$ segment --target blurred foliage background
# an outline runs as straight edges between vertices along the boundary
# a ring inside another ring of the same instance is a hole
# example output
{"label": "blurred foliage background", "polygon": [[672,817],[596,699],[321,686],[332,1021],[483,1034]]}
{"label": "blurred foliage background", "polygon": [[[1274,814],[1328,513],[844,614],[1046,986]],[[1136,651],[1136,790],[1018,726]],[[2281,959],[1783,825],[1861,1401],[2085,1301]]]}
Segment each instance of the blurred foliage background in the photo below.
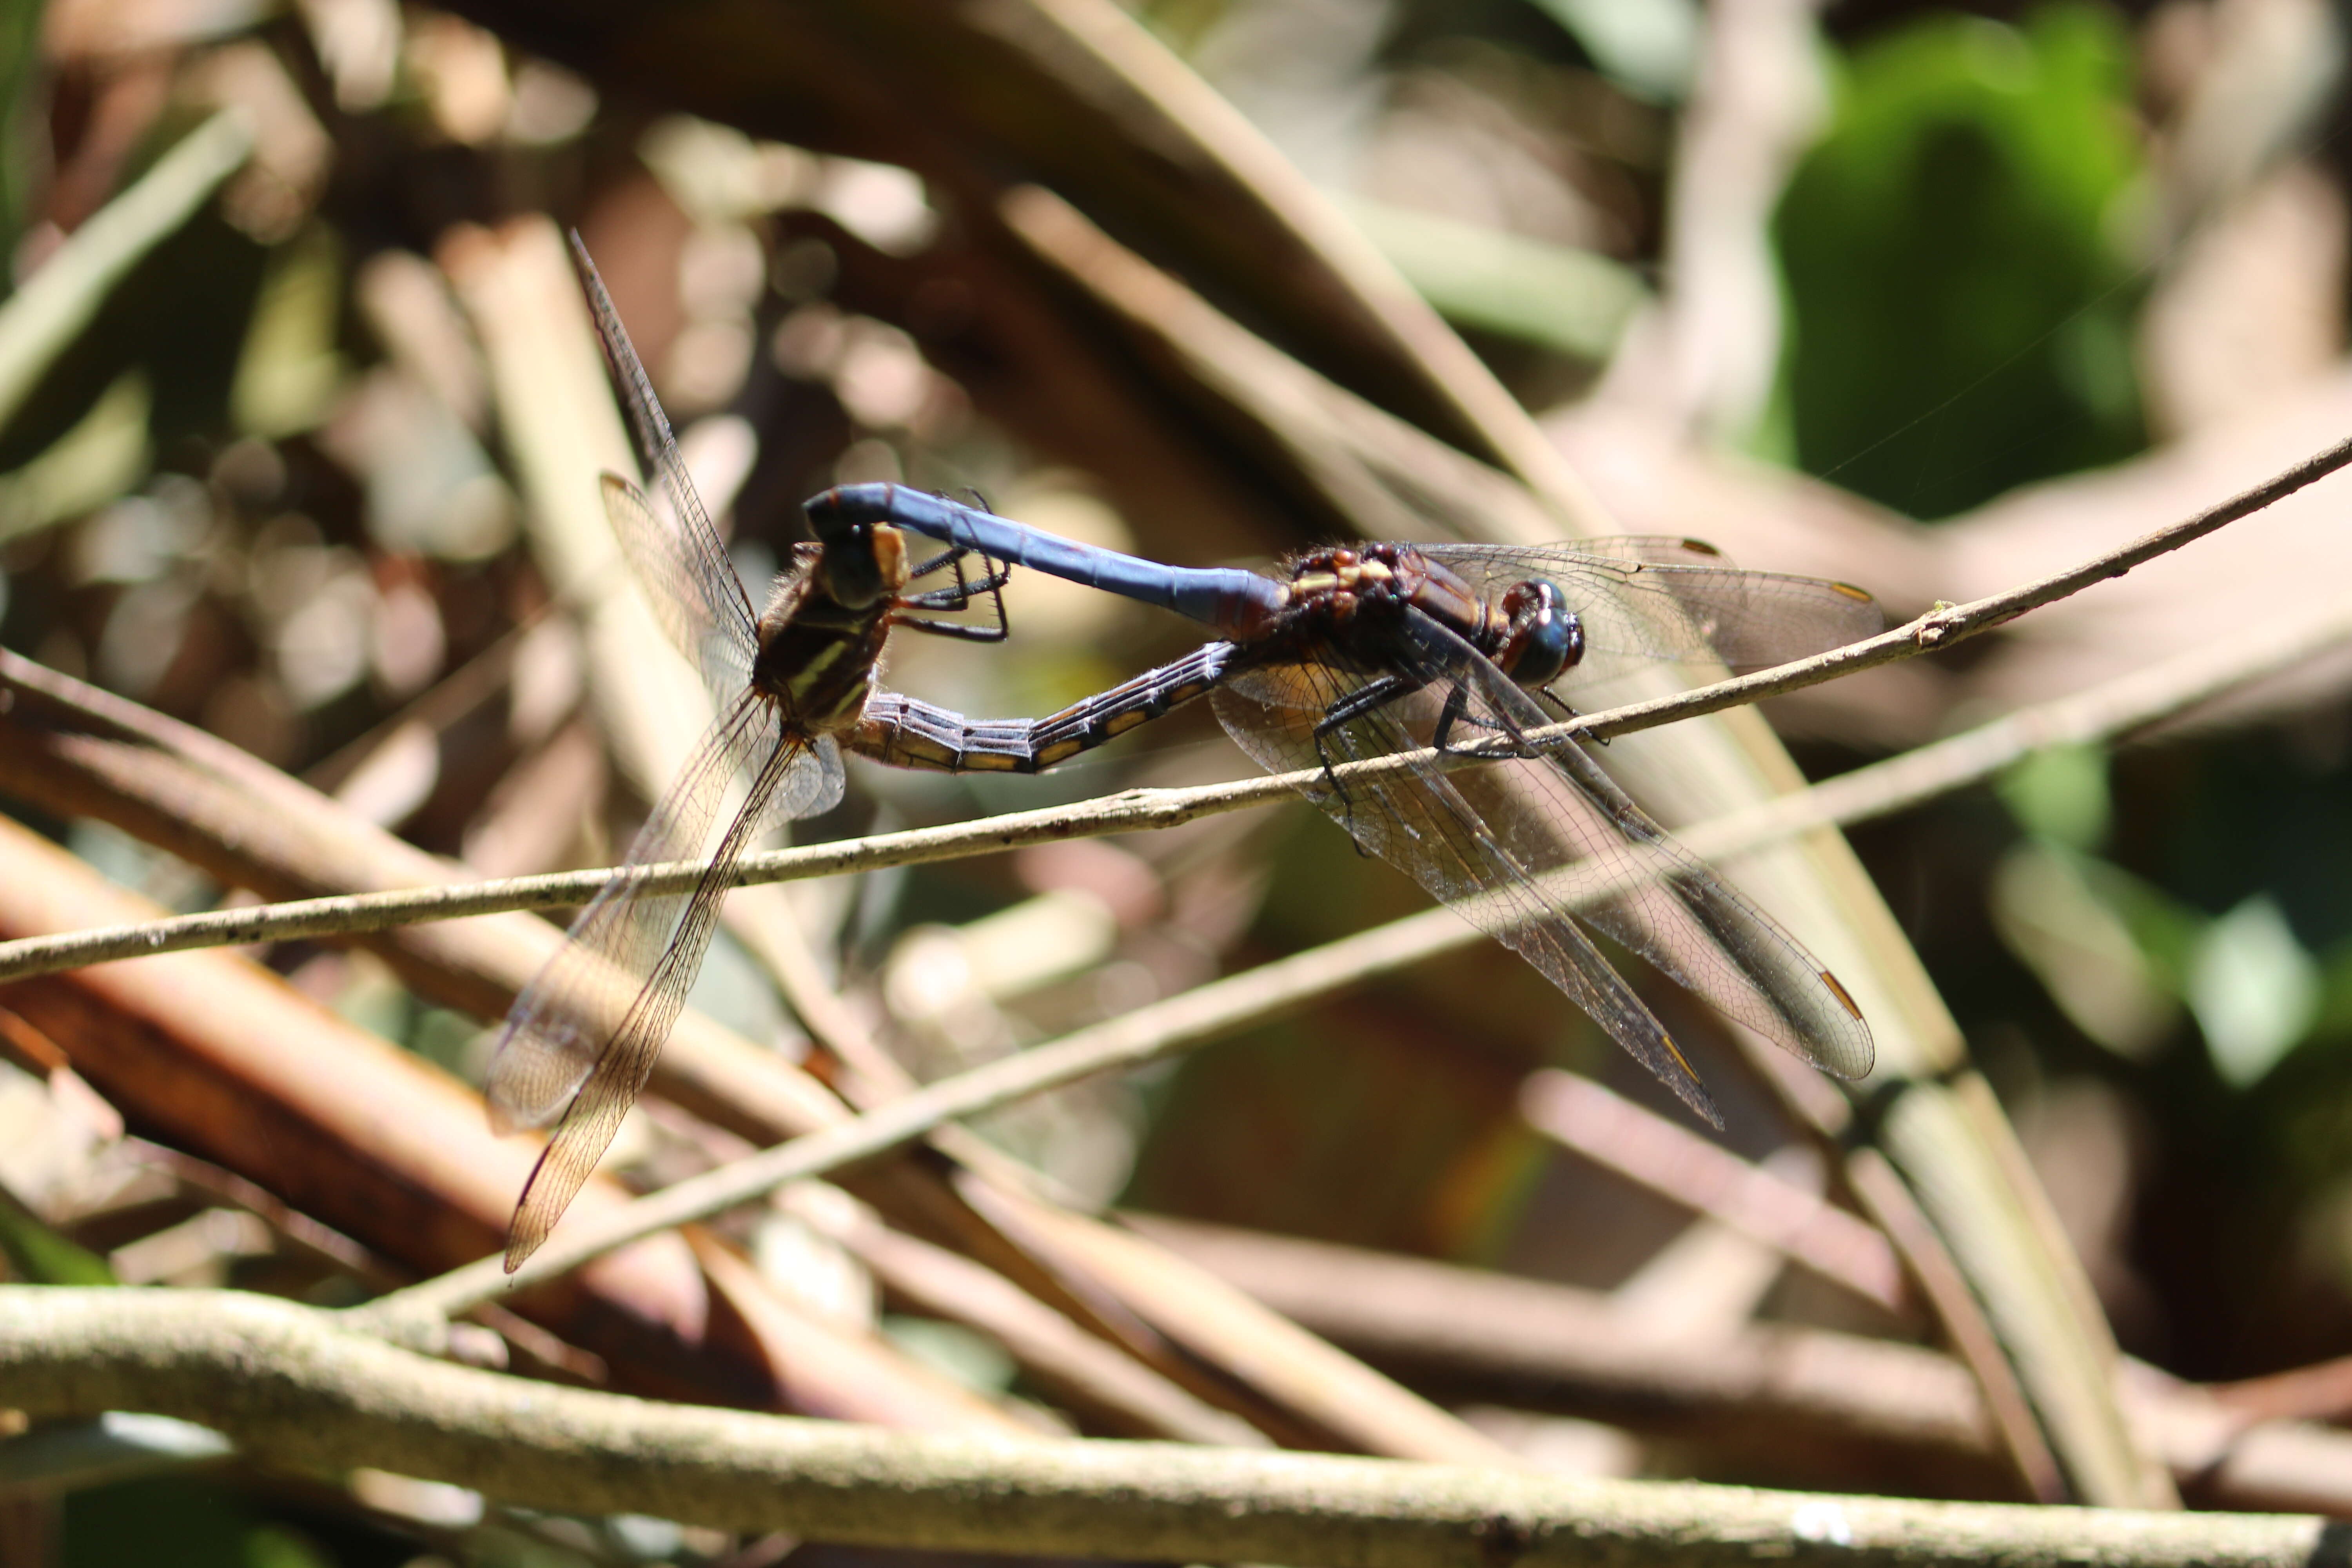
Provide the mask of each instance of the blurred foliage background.
{"label": "blurred foliage background", "polygon": [[[64,242],[224,105],[247,117],[253,153],[111,281],[65,348],[0,395],[0,645],[241,746],[417,845],[487,876],[611,861],[650,787],[610,757],[564,602],[530,545],[529,495],[460,274],[467,235],[536,212],[579,228],[602,268],[749,583],[806,532],[793,503],[830,483],[887,477],[961,492],[1038,526],[1185,563],[1265,560],[1330,531],[1283,497],[1217,509],[1162,449],[1057,420],[1055,339],[971,240],[980,217],[904,169],[694,119],[656,89],[670,62],[596,62],[543,16],[353,0],[55,0],[0,17],[0,232],[21,299]],[[1832,574],[1873,587],[1897,616],[1998,589],[2197,508],[2341,432],[2347,245],[2339,15],[2319,0],[1788,6],[1805,47],[1738,73],[1710,52],[1737,24],[1688,0],[1163,0],[1134,13],[1304,171],[1528,406],[1624,527],[1710,538],[1748,565]],[[2127,1350],[2185,1379],[2239,1379],[2352,1352],[2352,813],[2343,678],[2327,667],[2116,749],[2045,754],[2002,782],[1860,830],[1854,839],[2008,1108]],[[1650,1106],[1664,1098],[1509,953],[1483,946],[1255,1031],[1138,1081],[1072,1090],[997,1118],[988,1133],[1086,1199],[1613,1289],[1681,1222],[1529,1131],[1516,1106],[1531,1069],[1570,1064]],[[1421,906],[1421,895],[1304,811],[1286,808],[1180,831],[792,889],[793,905],[844,997],[927,1079]],[[2350,581],[2326,507],[2248,524],[2227,551],[2137,575],[1925,670],[1821,689],[1770,710],[1817,776],[2254,625]],[[116,1562],[197,1540],[222,1563],[404,1562],[427,1550],[482,1563],[721,1558],[734,1544],[609,1521],[590,1532],[480,1522],[436,1494],[295,1492],[247,1479],[78,1493],[55,1540],[63,1563]],[[901,638],[890,684],[973,714],[1040,714],[1182,648],[1167,618],[1024,574],[1006,592],[1015,637],[993,652]],[[1045,778],[952,780],[855,766],[850,801],[795,836],[820,839],[1248,771],[1202,712],[1186,712]],[[0,1178],[39,1225],[135,1280],[235,1282],[336,1300],[335,1268],[233,1245],[137,1250],[210,1204],[95,1174],[38,1178],[0,1149]],[[483,1020],[413,992],[368,952],[296,942],[261,955],[299,991],[462,1076],[479,1077]],[[111,826],[5,803],[113,879],[180,909],[226,897],[212,878]],[[695,1003],[759,1041],[805,1054],[803,1032],[747,949],[722,933]],[[992,1394],[1025,1384],[976,1337],[892,1310],[898,1342]],[[1698,1040],[1743,1154],[1766,1155],[1784,1132],[1716,1041]],[[1792,1274],[1761,1298],[1766,1318],[1911,1332]],[[671,1118],[625,1134],[623,1173],[659,1180],[717,1156]],[[782,1210],[738,1228],[780,1279],[816,1243]],[[1759,1474],[1664,1450],[1649,1468]],[[1204,444],[1196,410],[1145,408]],[[15,1273],[54,1272],[20,1236]]]}

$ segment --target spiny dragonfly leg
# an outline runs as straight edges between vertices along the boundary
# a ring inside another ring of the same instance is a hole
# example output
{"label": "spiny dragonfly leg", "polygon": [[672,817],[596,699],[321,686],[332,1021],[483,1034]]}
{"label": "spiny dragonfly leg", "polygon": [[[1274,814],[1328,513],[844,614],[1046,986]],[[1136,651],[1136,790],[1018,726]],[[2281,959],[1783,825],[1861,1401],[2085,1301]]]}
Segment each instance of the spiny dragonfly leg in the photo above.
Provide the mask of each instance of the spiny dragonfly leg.
{"label": "spiny dragonfly leg", "polygon": [[[1540,704],[1545,704],[1557,712],[1562,721],[1572,721],[1581,715],[1548,686],[1533,689],[1533,694]],[[1609,737],[1579,737],[1593,743],[1605,746],[1609,743]]]}
{"label": "spiny dragonfly leg", "polygon": [[893,614],[889,625],[908,627],[932,635],[964,640],[992,643],[1003,642],[1009,637],[1009,629],[1001,620],[994,626],[971,626],[923,617]]}
{"label": "spiny dragonfly leg", "polygon": [[943,605],[956,604],[999,588],[1010,580],[1010,565],[1001,567],[983,552],[977,552],[992,571],[976,583],[968,581],[963,574],[961,562],[976,552],[966,546],[951,546],[909,569],[910,578],[919,578],[944,569],[954,568],[958,581],[954,588],[943,588],[911,596],[908,602],[935,602]]}
{"label": "spiny dragonfly leg", "polygon": [[1327,745],[1327,737],[1345,725],[1396,701],[1418,687],[1401,674],[1390,673],[1367,682],[1328,708],[1311,731],[1318,765],[1324,773],[1327,785],[1338,797],[1343,808],[1343,826],[1347,827],[1360,855],[1369,853],[1353,834],[1354,801],[1336,773]]}
{"label": "spiny dragonfly leg", "polygon": [[912,568],[909,575],[917,578],[944,569],[953,569],[956,584],[898,597],[899,606],[924,609],[962,609],[983,593],[992,600],[994,625],[967,625],[894,613],[891,623],[945,637],[988,642],[1003,642],[1009,637],[1009,623],[1000,592],[1009,579],[1011,569],[982,554],[982,559],[991,570],[976,583],[965,576],[963,562],[973,552],[955,546]]}
{"label": "spiny dragonfly leg", "polygon": [[[966,590],[968,594],[988,593],[993,600],[998,637],[989,640],[1003,641],[1010,631],[1001,596],[1002,587],[1010,580],[1011,562],[1000,563],[982,552],[982,561],[991,570],[982,583]],[[977,510],[984,514],[993,511],[977,487],[969,487],[969,492]],[[965,589],[960,557],[956,566],[959,589]]]}
{"label": "spiny dragonfly leg", "polygon": [[[1468,685],[1457,681],[1449,691],[1433,731],[1432,747],[1444,753],[1455,751],[1450,742],[1456,725],[1503,736],[1509,741],[1520,755],[1534,756],[1538,750],[1517,725],[1505,717],[1485,717],[1466,712]],[[1555,705],[1565,707],[1553,698]]]}

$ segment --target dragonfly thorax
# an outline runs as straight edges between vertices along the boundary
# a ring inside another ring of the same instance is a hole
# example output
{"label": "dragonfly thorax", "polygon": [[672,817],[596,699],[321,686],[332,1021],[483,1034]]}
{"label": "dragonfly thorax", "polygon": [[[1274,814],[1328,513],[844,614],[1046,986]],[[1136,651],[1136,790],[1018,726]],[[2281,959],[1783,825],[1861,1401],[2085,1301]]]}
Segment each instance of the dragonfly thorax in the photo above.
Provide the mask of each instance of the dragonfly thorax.
{"label": "dragonfly thorax", "polygon": [[[871,691],[897,589],[858,606],[843,603],[834,595],[836,556],[850,559],[852,578],[873,567],[887,568],[891,557],[866,556],[861,566],[856,550],[803,542],[793,546],[784,572],[777,579],[758,623],[758,650],[751,674],[753,689],[781,709],[788,724],[819,732],[835,732],[855,724]],[[894,547],[900,542],[896,531],[887,529]],[[903,552],[896,558],[903,573]]]}
{"label": "dragonfly thorax", "polygon": [[1461,636],[1524,689],[1542,688],[1581,660],[1585,651],[1584,627],[1556,583],[1538,577],[1514,583],[1498,599],[1482,594],[1456,574],[1407,544],[1374,544],[1318,552],[1293,563],[1288,613],[1330,635],[1366,616],[1415,611]]}

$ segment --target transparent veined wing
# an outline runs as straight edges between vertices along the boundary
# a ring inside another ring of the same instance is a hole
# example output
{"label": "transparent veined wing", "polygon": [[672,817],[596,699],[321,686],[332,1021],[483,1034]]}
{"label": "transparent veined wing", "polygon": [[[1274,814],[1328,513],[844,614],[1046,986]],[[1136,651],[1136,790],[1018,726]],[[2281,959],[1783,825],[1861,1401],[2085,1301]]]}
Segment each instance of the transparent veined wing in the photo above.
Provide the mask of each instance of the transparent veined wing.
{"label": "transparent veined wing", "polygon": [[717,702],[722,706],[748,687],[758,651],[756,626],[731,565],[724,565],[727,580],[722,587],[698,570],[698,558],[682,549],[676,522],[656,513],[643,491],[620,475],[601,475],[602,492],[608,518],[659,625],[676,647],[696,667]]}
{"label": "transparent veined wing", "polygon": [[608,365],[620,393],[641,458],[658,477],[667,505],[658,508],[628,479],[609,473],[601,477],[606,512],[664,629],[709,683],[722,707],[746,684],[757,649],[758,617],[715,528],[705,511],[645,370],[594,267],[576,233],[570,237],[573,254]]}
{"label": "transparent veined wing", "polygon": [[[509,1272],[537,1249],[584,1183],[643,1088],[707,952],[731,868],[768,822],[826,808],[840,797],[844,774],[836,745],[784,732],[772,705],[746,691],[714,724],[636,837],[623,867],[574,921],[562,945],[514,1003],[494,1053],[485,1089],[498,1130],[553,1124],[554,1130],[521,1194],[510,1228],[507,1262]],[[646,880],[646,868],[664,861],[699,859],[735,779],[749,770],[750,788],[698,882],[688,891],[658,891]]]}
{"label": "transparent veined wing", "polygon": [[1540,576],[1555,583],[1584,623],[1588,647],[1585,681],[1606,681],[1641,662],[1721,662],[1735,671],[1768,668],[1877,635],[1885,628],[1884,614],[1867,592],[1831,580],[1741,569],[1696,542],[1657,535],[1577,542],[1574,545],[1519,548],[1475,545],[1431,545],[1423,551],[1491,600],[1517,582]]}
{"label": "transparent veined wing", "polygon": [[[1425,760],[1409,773],[1309,793],[1363,845],[1528,960],[1700,1114],[1719,1121],[1710,1099],[1667,1032],[1584,933],[1579,921],[1617,940],[1722,1012],[1826,1070],[1849,1078],[1866,1074],[1875,1058],[1868,1029],[1842,986],[1786,931],[1649,820],[1580,747],[1450,770]],[[1275,663],[1244,672],[1216,694],[1215,709],[1237,742],[1268,770],[1284,771],[1394,754],[1432,745],[1450,698],[1458,693],[1451,746],[1530,731],[1549,721],[1539,706],[1461,639],[1426,617],[1413,615],[1406,645],[1383,650],[1381,660],[1412,688],[1395,700],[1314,737],[1325,714],[1377,676],[1312,660]]]}

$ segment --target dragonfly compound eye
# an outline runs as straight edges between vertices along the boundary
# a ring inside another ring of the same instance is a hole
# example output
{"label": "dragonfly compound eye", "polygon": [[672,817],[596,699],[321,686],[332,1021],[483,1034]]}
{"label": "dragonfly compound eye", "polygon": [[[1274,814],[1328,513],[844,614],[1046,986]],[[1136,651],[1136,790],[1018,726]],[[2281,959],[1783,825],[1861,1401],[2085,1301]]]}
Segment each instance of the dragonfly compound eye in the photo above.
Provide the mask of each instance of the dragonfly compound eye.
{"label": "dragonfly compound eye", "polygon": [[864,609],[877,603],[889,589],[885,554],[887,548],[879,535],[889,533],[892,545],[897,542],[895,531],[858,524],[832,531],[824,544],[824,571],[827,595],[838,605],[852,609]]}
{"label": "dragonfly compound eye", "polygon": [[1522,689],[1542,687],[1581,660],[1586,647],[1580,618],[1565,605],[1558,587],[1545,579],[1530,579],[1516,584],[1504,596],[1502,606],[1507,618],[1508,635],[1498,664]]}

